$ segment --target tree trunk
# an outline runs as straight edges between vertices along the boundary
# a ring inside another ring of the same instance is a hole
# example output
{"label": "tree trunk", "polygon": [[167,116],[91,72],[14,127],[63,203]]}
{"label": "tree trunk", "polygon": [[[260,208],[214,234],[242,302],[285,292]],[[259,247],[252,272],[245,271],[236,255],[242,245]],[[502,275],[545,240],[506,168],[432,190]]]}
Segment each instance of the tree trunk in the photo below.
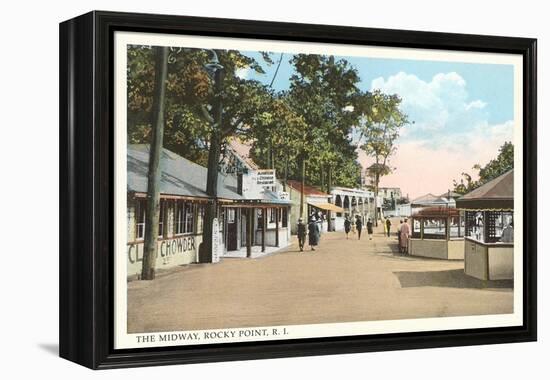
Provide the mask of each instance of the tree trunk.
{"label": "tree trunk", "polygon": [[[327,167],[327,193],[330,194],[332,186],[332,168],[330,164]],[[332,211],[328,211],[327,214],[327,230],[329,231],[333,231],[332,220]]]}
{"label": "tree trunk", "polygon": [[268,169],[272,169],[272,164],[271,157],[272,159],[271,148],[271,142],[268,140],[266,155],[266,168]]}
{"label": "tree trunk", "polygon": [[287,191],[288,172],[288,152],[285,158],[284,178],[283,185],[283,191]]}
{"label": "tree trunk", "polygon": [[375,175],[375,186],[374,190],[375,190],[374,205],[375,211],[374,209],[375,226],[378,226],[378,201],[377,203],[379,180],[379,175],[377,172]]}
{"label": "tree trunk", "polygon": [[167,70],[168,47],[155,47],[155,75],[153,103],[153,116],[154,120],[149,154],[148,175],[147,200],[145,220],[144,251],[141,278],[144,280],[153,280],[155,277],[155,266],[157,255],[157,243],[159,231],[160,197],[160,183],[161,175],[160,162],[162,151],[164,127],[164,110]]}
{"label": "tree trunk", "polygon": [[218,164],[220,155],[222,115],[222,102],[221,95],[223,75],[223,69],[219,69],[214,72],[215,90],[215,100],[213,105],[214,127],[211,134],[210,141],[210,146],[208,160],[207,182],[206,191],[207,195],[211,198],[211,202],[206,206],[204,221],[202,239],[199,250],[199,263],[208,263],[212,262],[213,253],[212,250],[212,238],[213,232],[212,225],[213,221],[217,216],[218,201],[217,200]]}
{"label": "tree trunk", "polygon": [[305,161],[304,154],[302,154],[300,158],[300,176],[301,180],[300,193],[300,217],[303,218],[304,200],[304,196],[305,176]]}

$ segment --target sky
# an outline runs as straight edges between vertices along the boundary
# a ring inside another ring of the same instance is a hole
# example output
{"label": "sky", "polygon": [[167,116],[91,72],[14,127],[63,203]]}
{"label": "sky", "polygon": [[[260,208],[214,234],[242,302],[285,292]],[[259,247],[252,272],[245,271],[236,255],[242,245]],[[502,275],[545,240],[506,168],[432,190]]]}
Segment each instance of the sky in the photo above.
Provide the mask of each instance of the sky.
{"label": "sky", "polygon": [[[394,168],[393,173],[382,178],[380,186],[398,187],[412,199],[428,193],[441,194],[452,188],[453,179],[459,179],[462,172],[475,173],[472,167],[476,164],[483,165],[497,156],[499,147],[506,141],[513,141],[513,65],[486,64],[358,57],[334,57],[338,59],[344,58],[357,69],[361,80],[358,86],[363,91],[379,89],[388,94],[398,94],[402,99],[401,110],[414,122],[404,127],[398,140],[396,153],[390,160],[390,166]],[[270,84],[277,64],[268,66],[257,52],[245,52],[262,64],[266,74],[262,75],[247,69],[240,70],[238,75],[244,78],[257,80]],[[289,62],[291,54],[284,54],[279,71],[273,84],[274,90],[285,90],[289,88],[289,79],[294,70]],[[372,162],[360,151],[359,161],[365,168]],[[281,53],[271,55],[276,64]]]}

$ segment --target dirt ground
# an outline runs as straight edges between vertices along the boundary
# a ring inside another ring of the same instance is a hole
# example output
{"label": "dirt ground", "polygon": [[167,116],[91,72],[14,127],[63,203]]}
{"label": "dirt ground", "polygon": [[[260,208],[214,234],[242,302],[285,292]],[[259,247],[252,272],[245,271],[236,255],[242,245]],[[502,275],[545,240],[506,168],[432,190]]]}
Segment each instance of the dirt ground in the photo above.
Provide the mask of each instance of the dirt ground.
{"label": "dirt ground", "polygon": [[463,261],[432,260],[398,254],[396,236],[385,237],[379,229],[370,241],[364,229],[361,241],[353,234],[347,241],[343,232],[323,233],[316,251],[299,252],[296,241],[288,248],[277,253],[257,259],[226,258],[216,264],[196,264],[180,267],[151,281],[133,281],[128,284],[128,333],[144,332],[323,323],[511,313],[513,309],[513,285],[511,281],[482,281],[463,275]]}

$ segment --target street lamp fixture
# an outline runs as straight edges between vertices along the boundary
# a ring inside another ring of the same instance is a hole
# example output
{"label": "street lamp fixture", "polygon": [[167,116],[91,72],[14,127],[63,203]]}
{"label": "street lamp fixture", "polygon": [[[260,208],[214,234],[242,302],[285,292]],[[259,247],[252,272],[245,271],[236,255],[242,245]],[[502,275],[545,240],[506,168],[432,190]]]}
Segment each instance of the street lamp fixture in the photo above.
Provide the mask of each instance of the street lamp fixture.
{"label": "street lamp fixture", "polygon": [[212,57],[209,63],[205,64],[204,68],[205,67],[210,76],[213,76],[218,70],[222,70],[224,67],[220,63],[217,54],[214,50],[210,49],[206,50],[211,53]]}

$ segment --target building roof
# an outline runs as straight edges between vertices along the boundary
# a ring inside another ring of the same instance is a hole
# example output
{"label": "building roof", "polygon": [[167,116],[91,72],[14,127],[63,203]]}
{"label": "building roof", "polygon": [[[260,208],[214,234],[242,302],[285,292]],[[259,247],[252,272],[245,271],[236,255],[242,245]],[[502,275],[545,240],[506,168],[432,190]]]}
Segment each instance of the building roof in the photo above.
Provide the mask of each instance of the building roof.
{"label": "building roof", "polygon": [[445,199],[448,198],[450,195],[450,197],[455,199],[462,196],[462,194],[451,191],[450,192],[446,192],[438,196]]}
{"label": "building roof", "polygon": [[250,152],[251,146],[247,144],[236,138],[232,138],[228,140],[227,144],[229,147],[243,163],[253,170],[258,170],[259,168],[255,162],[254,162],[250,156]]}
{"label": "building roof", "polygon": [[414,218],[443,218],[455,216],[459,216],[459,210],[455,208],[451,207],[427,207],[414,212],[412,216]]}
{"label": "building roof", "polygon": [[[192,162],[164,148],[161,157],[160,166],[162,171],[160,187],[161,194],[169,195],[210,198],[206,193],[207,172],[207,168]],[[147,180],[149,153],[149,145],[145,144],[132,144],[127,146],[127,191],[143,193],[147,193]],[[237,182],[234,177],[226,175],[220,173],[218,179],[218,197],[233,200],[240,200],[244,198],[237,191]]]}
{"label": "building roof", "polygon": [[457,207],[464,209],[486,210],[495,209],[504,209],[511,210],[514,206],[514,180],[513,169],[488,182],[474,190],[457,199]]}
{"label": "building roof", "polygon": [[434,195],[430,193],[427,194],[419,197],[411,201],[411,205],[413,206],[417,205],[418,206],[442,205],[447,205],[449,202],[446,198]]}
{"label": "building roof", "polygon": [[[307,196],[322,196],[329,197],[330,195],[312,186],[305,184],[304,187],[304,194]],[[287,182],[288,186],[294,189],[294,190],[301,191],[301,181],[293,180],[288,180]]]}

